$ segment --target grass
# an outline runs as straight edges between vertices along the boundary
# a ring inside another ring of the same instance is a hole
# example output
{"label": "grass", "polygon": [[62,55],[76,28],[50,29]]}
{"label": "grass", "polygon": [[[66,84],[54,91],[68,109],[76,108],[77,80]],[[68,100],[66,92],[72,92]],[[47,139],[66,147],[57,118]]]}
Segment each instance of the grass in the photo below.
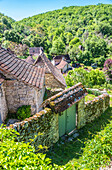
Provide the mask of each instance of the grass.
{"label": "grass", "polygon": [[111,95],[112,95],[112,90],[107,91],[108,94]]}
{"label": "grass", "polygon": [[89,99],[90,101],[93,100],[96,96],[92,94],[87,94],[89,95],[85,96],[85,101],[86,103]]}
{"label": "grass", "polygon": [[53,148],[51,148],[47,154],[47,157],[51,158],[52,162],[58,165],[66,165],[68,163],[72,164],[76,161],[78,161],[80,157],[81,157],[83,152],[82,153],[82,148],[84,148],[85,147],[84,142],[93,139],[92,134],[96,134],[97,132],[101,132],[104,128],[104,126],[105,128],[111,119],[112,121],[112,96],[111,99],[111,107],[97,119],[95,119],[92,123],[88,123],[86,126],[79,130],[79,137],[75,139],[76,140],[70,142],[66,142],[62,144],[59,143],[55,144]]}

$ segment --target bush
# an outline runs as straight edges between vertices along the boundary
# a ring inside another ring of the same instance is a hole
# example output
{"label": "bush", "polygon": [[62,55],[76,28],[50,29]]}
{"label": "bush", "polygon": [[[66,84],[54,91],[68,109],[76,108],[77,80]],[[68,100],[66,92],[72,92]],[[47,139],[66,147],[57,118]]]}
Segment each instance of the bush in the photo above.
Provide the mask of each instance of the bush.
{"label": "bush", "polygon": [[22,107],[18,108],[16,115],[17,115],[17,119],[24,120],[26,118],[30,117],[31,115],[31,106],[30,105],[26,106],[28,105],[23,105]]}
{"label": "bush", "polygon": [[49,158],[45,158],[46,155],[41,153],[35,154],[35,148],[28,143],[20,142],[15,142],[15,139],[16,135],[19,135],[16,131],[11,129],[7,129],[4,127],[0,127],[0,169],[14,170],[16,169],[20,170],[25,169],[25,170],[30,169],[36,170],[37,169],[46,169],[44,170],[52,169],[52,166],[50,165],[51,161]]}
{"label": "bush", "polygon": [[90,169],[95,170],[101,168],[99,167],[103,167],[107,164],[108,166],[111,160],[110,159],[112,156],[112,123],[111,121],[109,125],[108,123],[108,125],[105,129],[98,133],[94,136],[93,135],[93,139],[87,142],[85,142],[85,148],[82,150],[84,151],[82,156],[79,162],[79,167],[81,167],[81,169]]}
{"label": "bush", "polygon": [[[51,159],[47,158],[46,159],[46,155],[42,153],[37,153],[33,145],[31,145],[33,141],[32,139],[31,142],[23,143],[25,142],[16,142],[15,139],[19,133],[18,133],[13,129],[14,130],[3,127],[1,125],[0,130],[0,170],[38,170],[60,170],[65,169],[67,170],[72,169],[72,165],[71,164],[64,166],[59,166],[55,164],[52,165],[51,163]],[[40,144],[40,148],[42,149],[42,147]]]}
{"label": "bush", "polygon": [[73,70],[68,72],[67,76],[65,78],[67,86],[69,86],[69,87],[80,82],[87,87],[91,88],[96,85],[100,85],[99,86],[103,85],[106,81],[105,76],[103,72],[104,71],[99,71],[98,69],[89,71],[84,70],[84,68],[77,68]]}
{"label": "bush", "polygon": [[95,94],[93,95],[98,96],[102,94],[98,91],[87,89],[88,94]]}

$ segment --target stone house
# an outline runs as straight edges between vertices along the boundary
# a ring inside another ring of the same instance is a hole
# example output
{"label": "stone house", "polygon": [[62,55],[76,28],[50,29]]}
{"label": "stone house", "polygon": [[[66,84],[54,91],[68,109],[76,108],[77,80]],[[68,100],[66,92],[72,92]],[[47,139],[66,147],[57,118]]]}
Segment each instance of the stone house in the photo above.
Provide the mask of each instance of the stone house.
{"label": "stone house", "polygon": [[[66,85],[65,79],[64,78],[60,71],[56,68],[58,67],[53,66],[53,65],[50,61],[46,56],[44,53],[42,48],[40,48],[40,53],[37,58],[33,64],[34,65],[38,67],[43,68],[45,67],[45,84],[47,88],[55,89],[58,88],[65,89]],[[32,60],[31,57],[27,57],[30,58],[25,60],[25,61],[31,64],[32,64]]]}
{"label": "stone house", "polygon": [[65,73],[69,70],[72,70],[72,68],[69,63],[62,59],[60,63],[56,66],[60,71],[61,73]]}
{"label": "stone house", "polygon": [[51,61],[54,66],[58,65],[62,60],[62,59],[66,61],[68,63],[72,62],[71,61],[69,55],[68,54],[66,55],[60,55],[53,57],[53,60]]}
{"label": "stone house", "polygon": [[30,56],[39,56],[41,48],[42,49],[44,48],[41,47],[31,47],[30,46],[29,51]]}
{"label": "stone house", "polygon": [[41,110],[40,106],[42,103],[45,90],[45,67],[41,68],[37,66],[32,66],[34,65],[29,64],[23,60],[20,59],[12,54],[7,50],[1,47],[0,48],[0,120],[3,122],[5,119],[8,113],[14,113],[17,111],[18,107],[20,107],[23,105],[31,105],[31,110],[32,114],[38,113],[40,109]]}

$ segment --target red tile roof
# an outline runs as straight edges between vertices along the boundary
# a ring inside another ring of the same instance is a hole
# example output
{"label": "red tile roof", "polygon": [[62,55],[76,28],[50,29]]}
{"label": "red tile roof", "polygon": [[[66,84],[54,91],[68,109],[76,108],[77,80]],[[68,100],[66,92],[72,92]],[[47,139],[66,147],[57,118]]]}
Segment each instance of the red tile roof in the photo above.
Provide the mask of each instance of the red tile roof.
{"label": "red tile roof", "polygon": [[56,66],[58,69],[63,69],[68,63],[62,59],[60,63]]}
{"label": "red tile roof", "polygon": [[24,61],[13,55],[8,52],[9,51],[1,47],[0,48],[0,70],[4,72],[8,73],[12,75],[17,79],[25,83],[36,87],[40,89],[43,87],[44,77],[45,72],[45,68],[39,68],[27,63]]}
{"label": "red tile roof", "polygon": [[41,58],[45,66],[49,72],[49,73],[53,74],[53,75],[55,78],[56,79],[64,86],[66,87],[66,83],[64,78],[62,74],[50,61],[43,52],[43,50],[41,50],[41,52],[39,56],[35,62],[34,65],[35,63],[38,67],[38,65],[40,61]]}
{"label": "red tile roof", "polygon": [[35,62],[35,61],[32,56],[28,56],[25,60],[27,63],[32,64]]}

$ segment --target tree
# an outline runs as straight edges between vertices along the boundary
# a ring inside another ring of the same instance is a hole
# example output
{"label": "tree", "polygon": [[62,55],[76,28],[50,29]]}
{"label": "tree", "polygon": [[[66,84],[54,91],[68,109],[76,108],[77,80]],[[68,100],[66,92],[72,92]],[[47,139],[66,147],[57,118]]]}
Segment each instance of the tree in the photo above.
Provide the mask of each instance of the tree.
{"label": "tree", "polygon": [[6,30],[4,33],[4,35],[5,39],[10,41],[18,43],[21,42],[21,37],[16,31],[12,30],[8,31],[10,30]]}
{"label": "tree", "polygon": [[106,41],[96,36],[91,36],[93,37],[88,37],[86,40],[84,46],[85,44],[85,50],[89,51],[91,54],[93,58],[95,58],[101,56],[105,56],[105,58],[107,53],[108,53],[107,43],[105,42]]}
{"label": "tree", "polygon": [[65,50],[65,45],[63,41],[62,42],[61,38],[57,38],[59,39],[53,41],[53,43],[50,53],[54,55],[57,55],[64,54]]}

